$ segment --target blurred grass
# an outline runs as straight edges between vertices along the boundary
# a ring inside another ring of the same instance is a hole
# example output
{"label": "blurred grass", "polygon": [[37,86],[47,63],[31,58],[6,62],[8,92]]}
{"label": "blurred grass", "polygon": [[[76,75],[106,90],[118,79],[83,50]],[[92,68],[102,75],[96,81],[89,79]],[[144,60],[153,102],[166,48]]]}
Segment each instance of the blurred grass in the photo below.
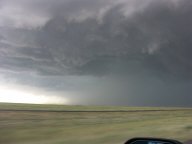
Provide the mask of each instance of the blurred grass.
{"label": "blurred grass", "polygon": [[70,106],[48,105],[35,105],[13,104],[4,104],[0,104],[0,109],[9,109],[16,110],[14,109],[27,110],[55,110],[94,111],[113,111],[118,110],[119,112],[45,112],[29,111],[31,112],[23,111],[0,111],[0,144],[120,144],[133,137],[138,137],[142,136],[147,137],[160,137],[177,139],[183,141],[190,140],[192,133],[192,110],[188,110],[166,111],[158,111],[136,112],[120,112],[122,110],[150,110],[169,109],[167,108],[163,108],[121,107],[85,106]]}
{"label": "blurred grass", "polygon": [[[28,110],[53,110],[72,111],[118,111],[135,110],[151,110],[151,108],[152,107],[132,107],[114,106],[88,106],[76,105],[72,106],[68,105],[50,105],[32,104],[14,104],[4,103],[0,103],[0,109],[11,109]],[[171,108],[161,107],[153,107],[152,109],[155,110],[164,110],[169,109]]]}

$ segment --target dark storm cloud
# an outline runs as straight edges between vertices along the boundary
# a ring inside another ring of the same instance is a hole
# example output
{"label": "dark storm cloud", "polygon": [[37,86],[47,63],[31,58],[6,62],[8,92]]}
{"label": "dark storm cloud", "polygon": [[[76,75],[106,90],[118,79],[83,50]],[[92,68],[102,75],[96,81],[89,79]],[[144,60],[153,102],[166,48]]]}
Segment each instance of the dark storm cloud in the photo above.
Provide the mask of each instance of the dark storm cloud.
{"label": "dark storm cloud", "polygon": [[79,95],[71,98],[75,103],[86,104],[146,105],[161,106],[190,106],[191,95],[192,61],[192,31],[191,27],[192,23],[192,0],[121,0],[117,1],[111,0],[101,0],[97,1],[91,0],[60,0],[56,1],[52,0],[31,0],[27,1],[23,0],[1,0],[0,5],[0,57],[1,73],[4,77],[8,77],[14,79],[18,83],[44,89],[51,91],[57,91],[59,95],[62,95],[62,91],[74,91]]}
{"label": "dark storm cloud", "polygon": [[[3,57],[4,61],[3,65],[17,67],[17,62],[19,63],[18,68],[24,69],[29,66],[34,70],[38,69],[37,71],[41,74],[41,68],[39,71],[39,67],[45,67],[45,73],[54,73],[55,75],[55,70],[61,68],[57,74],[66,74],[66,69],[71,71],[68,73],[76,73],[78,72],[77,68],[81,65],[86,63],[94,58],[95,52],[97,57],[98,52],[102,54],[104,50],[104,55],[112,52],[112,53],[116,52],[111,48],[107,48],[105,51],[102,47],[97,49],[97,46],[94,46],[99,37],[98,45],[102,39],[102,31],[107,23],[102,24],[98,24],[98,15],[100,15],[96,13],[101,11],[99,10],[105,9],[106,3],[109,8],[109,3],[114,3],[114,1],[89,1],[85,0],[77,1],[46,1],[46,3],[43,1],[25,1],[19,0],[17,1],[4,1],[6,7],[2,10],[9,19],[7,25],[1,28],[0,30],[3,34],[5,39],[1,43],[2,45],[6,45],[11,48],[7,50],[3,49],[7,56],[7,58]],[[28,29],[32,25],[37,26],[39,21],[35,19],[31,21],[27,14],[32,12],[32,17],[39,19],[39,14],[44,19],[43,15],[48,15],[50,20],[41,28],[36,30],[34,29]],[[121,16],[120,12],[117,12],[122,8],[119,6],[114,6],[107,11],[104,19],[109,19],[108,22],[111,26],[110,22],[111,12],[114,13],[111,15],[117,15]],[[78,19],[85,16],[85,12],[92,15],[93,19],[88,16],[88,18],[82,21],[71,21],[71,18]],[[9,9],[10,11],[13,6],[17,7],[13,9],[13,11],[19,9],[18,11],[25,12],[24,14],[11,14],[7,12]],[[46,68],[47,63],[54,68],[54,71],[51,70],[47,71]],[[78,45],[81,40],[79,32],[87,34],[82,38],[82,44]],[[65,24],[67,24],[67,29],[69,29],[69,35],[61,30],[65,28]],[[9,27],[20,27],[18,28],[4,28],[8,26]],[[88,47],[92,47],[93,44],[93,48],[87,50]],[[45,60],[44,66],[41,65]],[[14,51],[10,54],[9,51]],[[39,63],[39,58],[42,60]],[[73,12],[70,12],[72,8]],[[93,28],[89,27],[93,25]],[[97,35],[97,29],[99,33]],[[58,65],[58,68],[54,67]],[[8,10],[3,10],[7,8]],[[39,12],[38,16],[37,12]]]}
{"label": "dark storm cloud", "polygon": [[42,29],[40,40],[42,46],[48,48],[53,57],[61,65],[74,68],[74,69],[83,74],[107,74],[116,70],[125,72],[130,70],[134,72],[139,72],[142,70],[157,71],[161,73],[174,75],[184,77],[186,76],[191,77],[192,70],[191,65],[191,31],[190,27],[192,23],[191,12],[191,2],[186,3],[185,1],[176,6],[173,2],[162,1],[160,2],[152,2],[146,8],[134,13],[131,17],[126,17],[122,12],[123,7],[120,5],[115,6],[108,10],[103,16],[101,22],[95,17],[88,18],[82,21],[74,21],[76,20],[69,21],[64,17],[60,16],[50,19]]}

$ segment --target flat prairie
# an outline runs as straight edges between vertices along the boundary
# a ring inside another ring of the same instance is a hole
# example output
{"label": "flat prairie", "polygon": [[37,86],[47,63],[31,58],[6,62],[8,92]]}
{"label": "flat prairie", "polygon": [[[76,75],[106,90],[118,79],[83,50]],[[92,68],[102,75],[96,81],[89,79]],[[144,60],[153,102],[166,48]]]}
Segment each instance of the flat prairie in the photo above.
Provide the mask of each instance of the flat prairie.
{"label": "flat prairie", "polygon": [[156,137],[176,139],[184,142],[192,139],[192,109],[188,108],[173,108],[143,107],[139,107],[97,106],[74,106],[52,105],[10,104],[0,103],[0,144],[123,144],[128,139],[134,137]]}

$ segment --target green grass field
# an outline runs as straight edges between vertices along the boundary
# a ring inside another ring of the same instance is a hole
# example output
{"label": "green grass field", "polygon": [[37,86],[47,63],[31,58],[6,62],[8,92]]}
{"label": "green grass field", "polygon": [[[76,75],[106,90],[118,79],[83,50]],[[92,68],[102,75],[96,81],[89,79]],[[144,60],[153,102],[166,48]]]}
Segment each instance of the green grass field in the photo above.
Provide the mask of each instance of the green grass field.
{"label": "green grass field", "polygon": [[[162,108],[120,107],[86,106],[70,106],[48,105],[35,105],[13,104],[6,104],[0,103],[0,144],[121,144],[131,137],[160,137],[176,139],[183,141],[190,140],[192,139],[192,109],[184,109],[174,108],[176,111],[165,111],[171,108]],[[48,111],[15,111],[13,110],[50,110]],[[163,110],[161,111],[141,111],[135,112],[135,110]],[[60,111],[85,111],[87,112],[59,112]],[[1,111],[7,109],[14,111]],[[94,111],[106,111],[104,112],[92,112]],[[58,112],[50,112],[54,110]],[[109,112],[111,111],[118,111],[116,112]]]}

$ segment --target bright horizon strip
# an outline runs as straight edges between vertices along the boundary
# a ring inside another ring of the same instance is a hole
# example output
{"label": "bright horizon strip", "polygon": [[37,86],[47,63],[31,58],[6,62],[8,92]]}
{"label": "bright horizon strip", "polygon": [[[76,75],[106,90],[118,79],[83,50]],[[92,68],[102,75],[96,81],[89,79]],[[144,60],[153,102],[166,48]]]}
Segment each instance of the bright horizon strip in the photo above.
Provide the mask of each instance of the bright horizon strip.
{"label": "bright horizon strip", "polygon": [[30,92],[14,89],[10,88],[6,88],[0,87],[0,102],[11,103],[18,103],[35,104],[68,104],[68,100],[66,98],[55,96],[48,96],[40,94],[34,94]]}

